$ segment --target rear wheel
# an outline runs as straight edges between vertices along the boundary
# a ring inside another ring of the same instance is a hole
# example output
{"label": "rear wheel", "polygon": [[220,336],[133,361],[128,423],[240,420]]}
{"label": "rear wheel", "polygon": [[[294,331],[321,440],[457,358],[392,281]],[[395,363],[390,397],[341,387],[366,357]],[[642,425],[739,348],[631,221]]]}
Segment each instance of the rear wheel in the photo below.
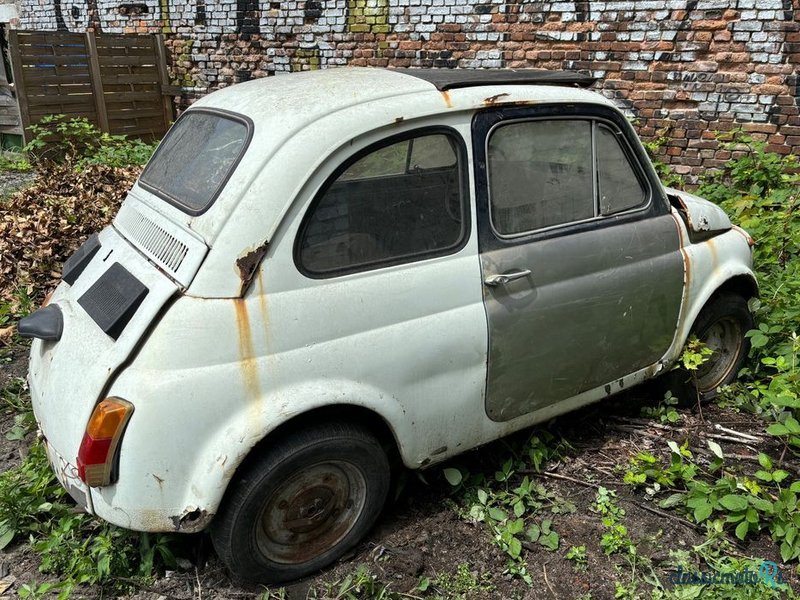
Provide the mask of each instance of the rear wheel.
{"label": "rear wheel", "polygon": [[284,437],[250,463],[229,492],[211,530],[212,539],[219,556],[234,575],[243,580],[273,583],[299,578],[317,571],[333,562],[359,541],[373,525],[384,505],[390,482],[389,464],[385,452],[371,433],[363,427],[347,423],[327,423],[316,425]]}
{"label": "rear wheel", "polygon": [[746,358],[749,350],[749,339],[744,335],[755,326],[746,300],[738,294],[722,292],[711,299],[698,316],[692,329],[692,333],[713,352],[694,372],[688,373],[688,380],[701,400],[710,400],[717,396],[719,387],[732,383]]}

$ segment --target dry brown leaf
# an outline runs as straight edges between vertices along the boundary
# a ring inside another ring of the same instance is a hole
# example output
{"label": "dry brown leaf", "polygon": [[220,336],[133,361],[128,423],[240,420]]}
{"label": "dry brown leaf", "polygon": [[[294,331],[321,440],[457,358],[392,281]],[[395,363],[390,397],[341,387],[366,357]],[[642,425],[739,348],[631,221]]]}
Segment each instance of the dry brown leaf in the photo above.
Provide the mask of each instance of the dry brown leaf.
{"label": "dry brown leaf", "polygon": [[89,235],[101,229],[110,222],[127,192],[132,186],[141,171],[140,167],[114,168],[100,165],[87,167],[79,173],[65,165],[48,165],[39,172],[36,181],[30,186],[16,193],[0,206],[0,300],[10,302],[21,289],[27,289],[35,305],[39,304],[49,290],[57,285],[63,263]]}

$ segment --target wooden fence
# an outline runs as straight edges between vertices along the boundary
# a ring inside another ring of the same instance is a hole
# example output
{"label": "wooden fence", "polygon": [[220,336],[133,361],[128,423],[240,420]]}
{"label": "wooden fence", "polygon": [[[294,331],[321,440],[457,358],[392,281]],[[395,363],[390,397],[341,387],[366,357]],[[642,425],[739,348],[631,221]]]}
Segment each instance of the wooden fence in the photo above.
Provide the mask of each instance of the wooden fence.
{"label": "wooden fence", "polygon": [[62,114],[72,117],[86,117],[103,131],[147,139],[161,138],[174,118],[172,99],[175,89],[169,85],[163,39],[161,35],[110,34],[12,31],[8,35],[13,75],[25,136],[30,137],[26,127],[39,122],[45,115]]}

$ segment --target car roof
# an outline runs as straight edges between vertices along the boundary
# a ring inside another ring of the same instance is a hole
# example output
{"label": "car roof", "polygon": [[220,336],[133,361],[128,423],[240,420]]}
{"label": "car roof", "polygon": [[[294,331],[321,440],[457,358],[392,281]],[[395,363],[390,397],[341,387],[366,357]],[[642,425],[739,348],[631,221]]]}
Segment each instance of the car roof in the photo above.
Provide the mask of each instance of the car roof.
{"label": "car roof", "polygon": [[[311,173],[333,153],[376,131],[382,131],[388,136],[422,126],[447,124],[451,127],[468,123],[472,113],[491,106],[542,104],[587,104],[614,107],[611,102],[599,94],[579,87],[585,80],[568,82],[568,76],[533,75],[531,71],[512,77],[521,78],[509,84],[508,71],[501,77],[485,70],[478,80],[465,69],[459,75],[459,81],[453,80],[454,75],[432,72],[361,67],[339,67],[257,79],[219,90],[198,100],[187,110],[220,110],[245,116],[252,124],[249,146],[227,185],[209,211],[193,219],[192,228],[212,242],[222,219],[227,219],[239,202],[244,189],[252,190],[238,210],[261,215],[257,220],[260,234],[270,236],[287,207],[286,198],[295,198]],[[281,173],[281,178],[262,177],[261,173]]]}
{"label": "car roof", "polygon": [[533,70],[405,69],[388,69],[364,67],[339,67],[256,79],[219,90],[198,100],[192,107],[216,108],[243,114],[257,124],[278,125],[284,132],[297,131],[309,124],[354,107],[378,102],[386,106],[402,107],[402,118],[408,119],[431,114],[431,101],[442,111],[452,108],[474,109],[495,103],[494,99],[512,102],[576,102],[611,105],[602,95],[582,89],[591,85],[596,80],[589,76],[573,72]]}

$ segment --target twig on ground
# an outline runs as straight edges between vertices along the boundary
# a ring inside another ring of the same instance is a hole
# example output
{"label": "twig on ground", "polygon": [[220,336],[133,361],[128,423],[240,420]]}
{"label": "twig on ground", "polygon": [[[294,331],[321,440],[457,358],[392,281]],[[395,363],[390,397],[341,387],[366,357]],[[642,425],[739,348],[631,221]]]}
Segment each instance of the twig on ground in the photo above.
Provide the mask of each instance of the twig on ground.
{"label": "twig on ground", "polygon": [[759,434],[757,438],[756,435],[741,432],[728,428],[724,427],[719,424],[714,424],[714,429],[732,435],[758,443],[764,436]]}
{"label": "twig on ground", "polygon": [[674,521],[686,527],[698,532],[702,532],[705,530],[698,525],[676,515],[671,514],[667,512],[632,499],[627,498],[623,498],[623,500],[627,501],[645,510],[654,514]]}
{"label": "twig on ground", "polygon": [[543,570],[544,580],[549,590],[553,596],[554,598],[558,599],[558,596],[553,589],[547,577],[546,564],[543,564]]}
{"label": "twig on ground", "polygon": [[[695,531],[703,531],[697,524],[692,523],[686,519],[647,505],[633,499],[621,496],[620,500],[631,503],[649,512],[674,521]],[[533,473],[533,474],[572,482],[580,485],[597,489],[600,487],[599,484],[583,481],[569,476],[545,471],[540,473]]]}

